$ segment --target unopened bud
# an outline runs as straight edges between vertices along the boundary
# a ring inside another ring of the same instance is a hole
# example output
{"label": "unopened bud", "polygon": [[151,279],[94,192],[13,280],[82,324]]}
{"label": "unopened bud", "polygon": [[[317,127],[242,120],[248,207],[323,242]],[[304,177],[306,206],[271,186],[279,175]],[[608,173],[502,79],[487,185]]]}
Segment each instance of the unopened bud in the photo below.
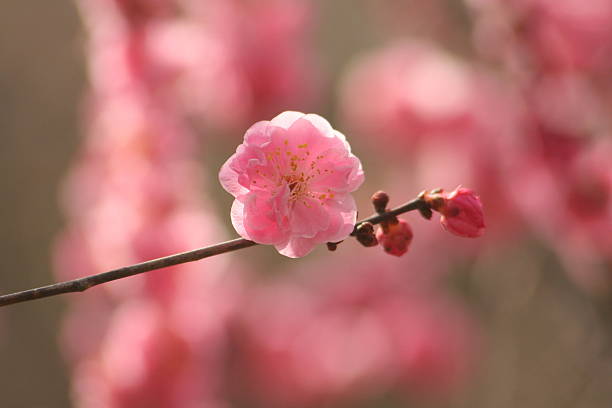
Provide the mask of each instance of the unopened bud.
{"label": "unopened bud", "polygon": [[376,237],[385,251],[391,255],[400,256],[406,253],[412,240],[413,236],[411,228],[407,222],[401,219],[400,219],[395,223],[389,223],[386,229],[381,228],[376,232]]}
{"label": "unopened bud", "polygon": [[442,215],[440,221],[444,228],[455,235],[473,238],[481,236],[484,232],[485,226],[483,209],[482,204],[479,198],[472,190],[460,187],[457,187],[454,191],[448,194],[442,191],[430,195],[426,195],[425,200],[429,199],[431,207]]}
{"label": "unopened bud", "polygon": [[356,231],[358,235],[361,234],[366,234],[373,233],[374,231],[374,226],[372,223],[368,222],[362,222],[357,226],[357,230]]}
{"label": "unopened bud", "polygon": [[371,200],[375,210],[378,213],[384,213],[386,210],[387,206],[389,202],[389,198],[388,194],[383,191],[379,191],[372,195]]}
{"label": "unopened bud", "polygon": [[337,247],[339,243],[340,242],[327,242],[326,244],[329,251],[336,251]]}
{"label": "unopened bud", "polygon": [[374,232],[374,225],[368,222],[365,222],[358,225],[356,232],[356,238],[363,246],[370,247],[375,246],[379,243]]}

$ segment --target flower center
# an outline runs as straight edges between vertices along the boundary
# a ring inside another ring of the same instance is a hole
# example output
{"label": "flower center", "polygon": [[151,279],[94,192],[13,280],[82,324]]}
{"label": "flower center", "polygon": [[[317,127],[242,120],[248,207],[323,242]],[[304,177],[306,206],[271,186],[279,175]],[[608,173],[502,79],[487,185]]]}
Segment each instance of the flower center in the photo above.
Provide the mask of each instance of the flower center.
{"label": "flower center", "polygon": [[299,176],[295,174],[284,176],[283,178],[288,185],[290,191],[290,195],[289,200],[294,202],[304,197],[315,197],[312,193],[308,191],[308,185],[307,181],[310,179],[307,177],[305,178],[303,172]]}
{"label": "flower center", "polygon": [[[327,199],[331,199],[335,196],[329,188],[325,193],[310,192],[309,182],[317,177],[327,175],[334,172],[333,170],[325,169],[320,165],[320,161],[326,157],[323,155],[311,156],[311,152],[306,143],[297,145],[297,155],[289,146],[288,140],[285,139],[283,148],[277,147],[266,154],[270,167],[268,171],[263,171],[257,170],[257,174],[266,178],[271,181],[274,180],[277,187],[281,187],[286,183],[290,191],[289,201],[292,206],[297,202],[301,201],[305,206],[310,207],[309,199],[320,199],[321,205],[325,205]],[[262,185],[266,188],[267,184]]]}

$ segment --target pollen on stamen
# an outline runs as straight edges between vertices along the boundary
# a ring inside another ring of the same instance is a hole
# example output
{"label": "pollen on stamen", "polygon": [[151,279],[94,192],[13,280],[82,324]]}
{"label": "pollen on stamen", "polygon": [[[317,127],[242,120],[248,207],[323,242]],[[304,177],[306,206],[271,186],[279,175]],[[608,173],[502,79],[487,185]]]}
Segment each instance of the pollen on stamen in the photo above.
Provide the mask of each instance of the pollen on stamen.
{"label": "pollen on stamen", "polygon": [[300,148],[306,148],[308,147],[307,143],[303,143],[305,144],[301,144],[296,147]]}

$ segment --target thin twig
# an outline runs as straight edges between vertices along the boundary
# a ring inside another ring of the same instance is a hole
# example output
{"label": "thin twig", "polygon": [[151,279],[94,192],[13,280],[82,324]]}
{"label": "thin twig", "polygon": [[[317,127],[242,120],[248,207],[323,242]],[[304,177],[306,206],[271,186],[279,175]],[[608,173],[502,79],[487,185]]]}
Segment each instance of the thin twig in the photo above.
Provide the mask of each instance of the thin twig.
{"label": "thin twig", "polygon": [[[66,293],[81,292],[97,285],[162,268],[199,260],[205,258],[257,245],[255,242],[241,238],[232,240],[190,251],[164,257],[85,277],[0,296],[0,307],[13,304],[48,297]],[[365,222],[377,224],[389,217],[398,215],[410,211],[417,210],[427,207],[424,201],[418,198],[382,214],[376,214],[358,222],[351,235],[354,235],[358,225]]]}

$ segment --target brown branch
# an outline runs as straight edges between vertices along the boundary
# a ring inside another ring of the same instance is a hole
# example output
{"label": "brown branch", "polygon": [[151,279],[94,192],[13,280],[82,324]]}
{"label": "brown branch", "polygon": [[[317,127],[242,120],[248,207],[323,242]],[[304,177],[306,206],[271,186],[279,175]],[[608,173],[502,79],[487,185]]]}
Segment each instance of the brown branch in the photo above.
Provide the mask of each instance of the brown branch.
{"label": "brown branch", "polygon": [[[257,245],[255,242],[241,238],[237,238],[229,241],[190,251],[164,257],[85,277],[0,296],[0,306],[8,305],[57,295],[67,293],[82,292],[94,286],[116,280],[143,273],[167,267],[194,261],[221,254]],[[395,216],[413,210],[425,211],[429,208],[422,199],[418,198],[382,214],[376,214],[358,222],[350,235],[355,235],[358,225],[365,222],[377,224],[389,217]]]}

